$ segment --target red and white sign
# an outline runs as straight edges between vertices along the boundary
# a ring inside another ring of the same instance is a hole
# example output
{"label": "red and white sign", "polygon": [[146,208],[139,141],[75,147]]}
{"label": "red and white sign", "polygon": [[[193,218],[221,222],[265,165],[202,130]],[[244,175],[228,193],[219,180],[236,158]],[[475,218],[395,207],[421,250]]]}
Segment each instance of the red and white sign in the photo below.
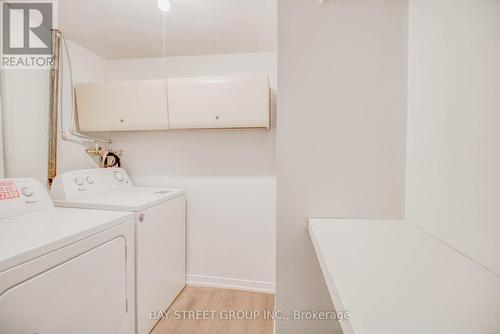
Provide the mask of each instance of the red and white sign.
{"label": "red and white sign", "polygon": [[14,181],[0,181],[0,200],[6,200],[20,197],[20,193],[18,190]]}

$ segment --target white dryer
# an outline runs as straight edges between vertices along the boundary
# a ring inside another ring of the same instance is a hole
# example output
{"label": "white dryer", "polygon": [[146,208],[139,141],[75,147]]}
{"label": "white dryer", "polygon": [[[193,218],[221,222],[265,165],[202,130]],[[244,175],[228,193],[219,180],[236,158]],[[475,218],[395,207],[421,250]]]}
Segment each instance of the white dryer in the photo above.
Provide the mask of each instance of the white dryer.
{"label": "white dryer", "polygon": [[148,334],[158,321],[151,317],[151,312],[166,311],[185,286],[186,274],[185,259],[186,245],[186,198],[182,189],[147,188],[134,186],[126,172],[120,168],[100,169],[75,171],[61,174],[55,178],[51,191],[52,198],[57,206],[110,210],[130,211],[136,213],[136,250],[135,254],[136,274],[136,322],[137,334]]}
{"label": "white dryer", "polygon": [[134,334],[134,256],[134,216],[125,212],[56,208],[44,186],[38,181],[31,179],[1,179],[0,184],[0,333],[5,334],[112,334]]}

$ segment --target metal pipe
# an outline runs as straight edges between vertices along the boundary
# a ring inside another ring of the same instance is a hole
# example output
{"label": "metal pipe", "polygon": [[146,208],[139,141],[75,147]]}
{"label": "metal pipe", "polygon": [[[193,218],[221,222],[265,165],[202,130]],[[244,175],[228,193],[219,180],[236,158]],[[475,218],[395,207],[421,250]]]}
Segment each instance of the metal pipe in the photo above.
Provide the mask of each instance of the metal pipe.
{"label": "metal pipe", "polygon": [[47,182],[49,187],[50,188],[54,179],[57,174],[57,131],[58,125],[59,103],[59,70],[61,50],[61,34],[59,30],[55,29],[52,32],[52,67],[50,73],[50,98],[49,121],[49,141],[48,164],[48,178]]}

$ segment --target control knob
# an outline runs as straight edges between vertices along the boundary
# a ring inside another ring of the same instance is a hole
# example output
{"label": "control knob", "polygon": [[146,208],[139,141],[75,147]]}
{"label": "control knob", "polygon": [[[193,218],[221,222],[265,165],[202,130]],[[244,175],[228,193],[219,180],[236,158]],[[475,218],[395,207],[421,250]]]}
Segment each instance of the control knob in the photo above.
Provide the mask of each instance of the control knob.
{"label": "control knob", "polygon": [[83,186],[84,182],[83,184],[83,179],[80,177],[76,178],[75,177],[74,181],[77,186]]}
{"label": "control knob", "polygon": [[114,177],[117,181],[121,183],[122,182],[124,181],[124,176],[121,172],[117,171],[115,171],[113,175],[114,175]]}
{"label": "control knob", "polygon": [[29,187],[23,187],[21,190],[21,191],[23,195],[23,196],[28,197],[34,196],[33,195],[33,191],[30,190]]}

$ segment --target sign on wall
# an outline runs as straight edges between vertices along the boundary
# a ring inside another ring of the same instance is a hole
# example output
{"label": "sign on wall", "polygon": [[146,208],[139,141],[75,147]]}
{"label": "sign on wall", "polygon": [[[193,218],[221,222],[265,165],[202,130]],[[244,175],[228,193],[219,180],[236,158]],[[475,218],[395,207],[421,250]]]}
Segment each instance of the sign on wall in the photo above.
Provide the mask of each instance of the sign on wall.
{"label": "sign on wall", "polygon": [[36,1],[9,1],[7,0],[2,3],[2,59],[1,66],[5,69],[45,69],[50,68],[53,62],[52,51],[52,31],[55,26],[56,14],[56,5],[55,1],[46,0]]}

